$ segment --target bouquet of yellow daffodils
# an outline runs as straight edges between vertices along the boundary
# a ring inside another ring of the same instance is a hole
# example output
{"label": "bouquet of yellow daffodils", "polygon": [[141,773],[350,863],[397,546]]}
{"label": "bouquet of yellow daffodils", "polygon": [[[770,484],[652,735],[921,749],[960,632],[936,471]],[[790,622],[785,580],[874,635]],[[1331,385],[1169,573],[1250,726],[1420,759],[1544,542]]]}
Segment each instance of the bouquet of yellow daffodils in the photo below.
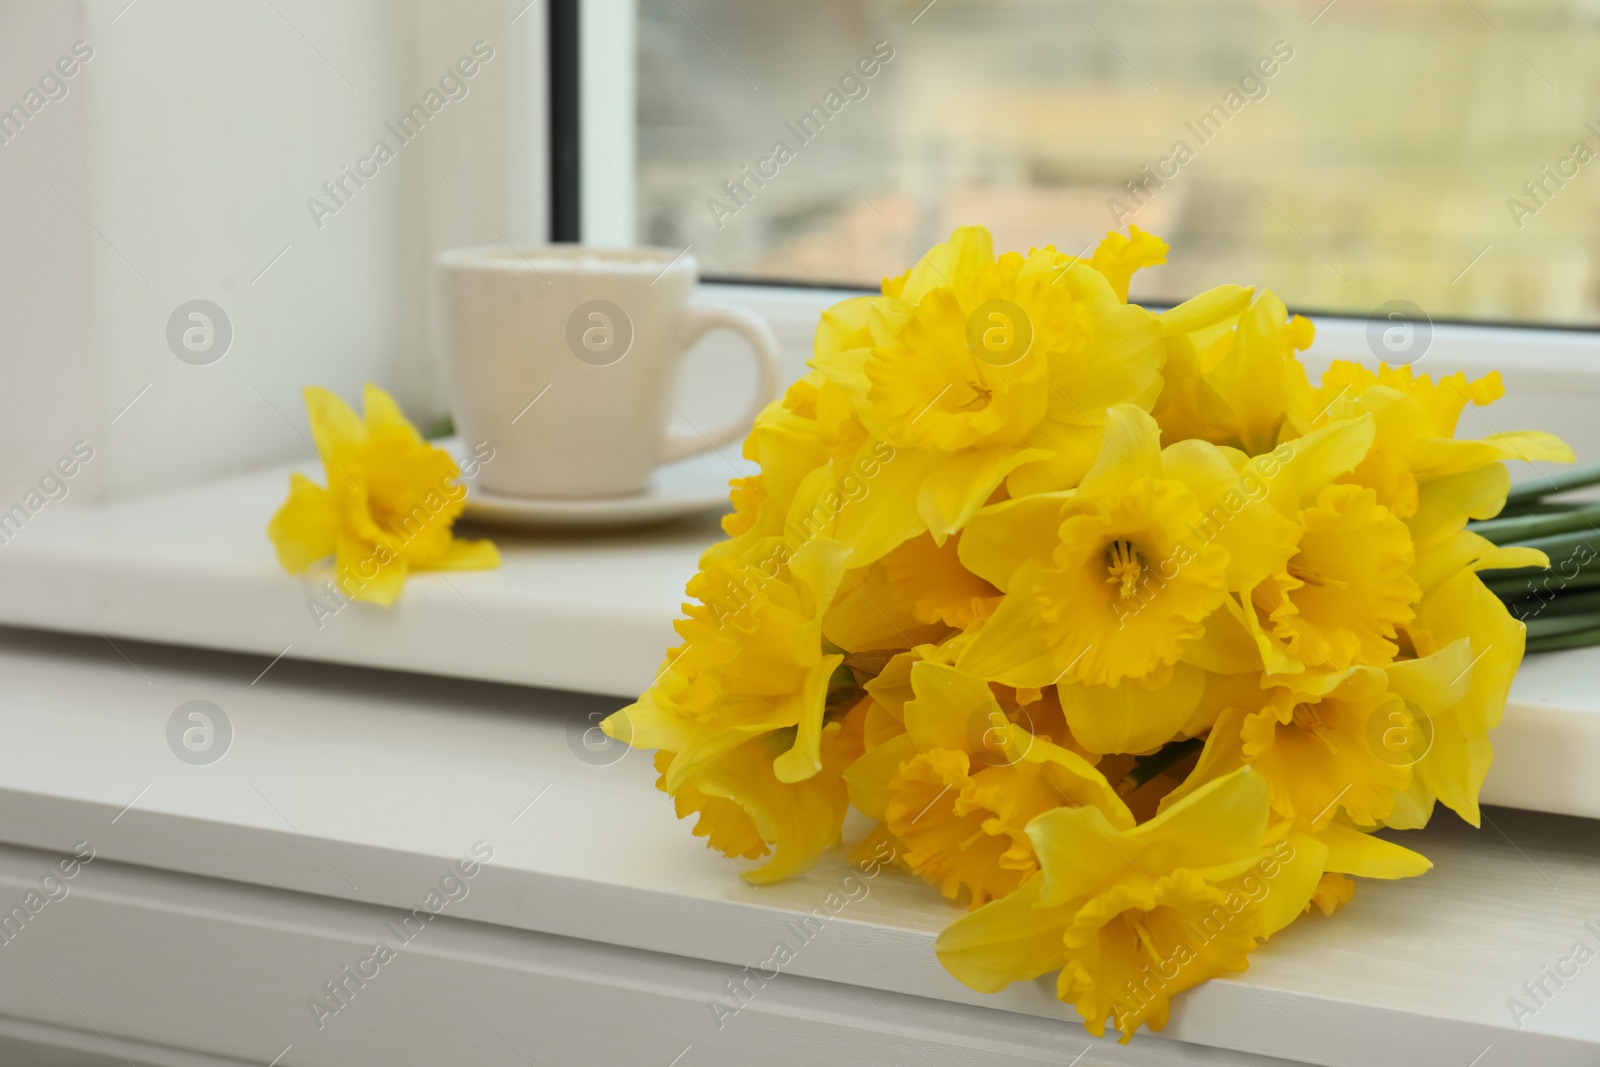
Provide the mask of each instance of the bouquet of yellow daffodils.
{"label": "bouquet of yellow daffodils", "polygon": [[822,315],[810,372],[758,418],[744,448],[761,473],[734,483],[726,539],[705,552],[671,650],[650,690],[606,721],[607,733],[656,752],[659,784],[714,850],[762,863],[744,876],[763,884],[803,871],[838,842],[851,806],[875,825],[853,847],[886,856],[968,910],[937,939],[937,957],[955,977],[983,992],[1057,971],[1057,991],[1095,1034],[1165,1025],[1172,996],[1214,975],[1245,970],[1250,950],[1314,908],[1327,915],[1352,898],[1352,877],[1401,878],[1425,872],[1427,859],[1370,832],[1423,826],[1439,802],[1471,822],[1525,631],[1476,573],[1548,564],[1537,548],[1497,545],[1465,526],[1498,513],[1510,488],[1505,459],[1571,460],[1565,444],[1537,431],[1455,440],[1459,412],[1502,394],[1498,374],[1474,381],[1338,362],[1313,386],[1295,353],[1312,345],[1313,327],[1274,296],[1229,284],[1159,314],[1127,301],[1131,273],[1164,260],[1167,245],[1146,233],[1110,234],[1088,261],[1046,248],[996,257],[987,231],[964,227],[876,295],[847,300]]}

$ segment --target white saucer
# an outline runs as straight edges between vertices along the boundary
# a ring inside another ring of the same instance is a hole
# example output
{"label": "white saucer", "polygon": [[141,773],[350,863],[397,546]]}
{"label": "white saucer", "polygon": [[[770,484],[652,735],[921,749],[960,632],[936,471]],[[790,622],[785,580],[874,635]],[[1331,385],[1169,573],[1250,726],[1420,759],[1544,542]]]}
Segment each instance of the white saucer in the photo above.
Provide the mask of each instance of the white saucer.
{"label": "white saucer", "polygon": [[729,511],[729,479],[757,473],[757,465],[734,455],[725,456],[715,451],[657,468],[647,491],[630,496],[587,499],[546,499],[508,496],[487,492],[470,480],[463,518],[487,524],[524,528],[597,527],[622,527],[645,524],[707,512]]}

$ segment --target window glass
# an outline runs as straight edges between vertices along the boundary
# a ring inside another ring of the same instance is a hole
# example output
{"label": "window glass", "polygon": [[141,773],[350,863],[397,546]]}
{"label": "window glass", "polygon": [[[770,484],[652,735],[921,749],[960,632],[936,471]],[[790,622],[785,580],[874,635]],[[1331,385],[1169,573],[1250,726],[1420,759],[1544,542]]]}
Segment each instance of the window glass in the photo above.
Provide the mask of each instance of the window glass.
{"label": "window glass", "polygon": [[1411,300],[1433,318],[1590,325],[1600,317],[1600,5],[1536,0],[1351,0],[1247,3],[1194,0],[817,0],[803,4],[742,0],[640,0],[637,203],[640,240],[694,250],[708,276],[875,285],[962,223],[986,224],[1003,250],[1048,243],[1076,253],[1111,229],[1137,225],[1171,242],[1169,264],[1136,277],[1135,296],[1150,302],[1176,301],[1225,280],[1267,285],[1296,308],[1368,315],[1391,300]]}

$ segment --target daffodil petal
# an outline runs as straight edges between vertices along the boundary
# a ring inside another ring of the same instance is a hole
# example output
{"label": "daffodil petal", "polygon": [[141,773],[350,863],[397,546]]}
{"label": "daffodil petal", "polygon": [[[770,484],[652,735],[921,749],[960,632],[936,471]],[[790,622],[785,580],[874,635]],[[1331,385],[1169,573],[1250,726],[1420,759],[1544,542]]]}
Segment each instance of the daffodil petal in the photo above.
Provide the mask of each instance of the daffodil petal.
{"label": "daffodil petal", "polygon": [[1112,230],[1100,243],[1092,257],[1092,265],[1107,279],[1121,300],[1127,301],[1131,277],[1138,269],[1165,263],[1169,247],[1166,242],[1130,224],[1127,236]]}
{"label": "daffodil petal", "polygon": [[984,504],[1010,472],[1023,464],[1047,458],[1047,454],[1037,450],[1019,450],[1008,448],[974,449],[948,457],[928,470],[918,498],[918,510],[926,526],[938,544],[960,529]]}
{"label": "daffodil petal", "polygon": [[[380,564],[371,554],[346,556],[346,550],[342,545],[339,554],[339,569],[342,589],[355,600],[377,604],[386,607],[391,606],[401,593],[409,570],[406,560],[392,556]],[[374,565],[375,573],[370,577],[365,576],[366,566],[369,562]]]}
{"label": "daffodil petal", "polygon": [[[740,806],[752,820],[763,839],[774,844],[774,857],[763,866],[743,872],[744,879],[754,884],[768,884],[790,877],[812,866],[824,850],[837,843],[847,798],[842,783],[821,780],[822,776],[794,785],[781,783],[772,775],[771,760],[764,760],[760,750],[745,758],[734,752],[694,777],[695,788],[709,796],[727,798]],[[752,744],[757,748],[764,743],[758,740]]]}
{"label": "daffodil petal", "polygon": [[273,516],[267,530],[282,568],[292,574],[301,573],[312,564],[333,554],[337,548],[339,527],[337,509],[329,491],[297,473],[291,473],[289,497]]}
{"label": "daffodil petal", "polygon": [[662,701],[658,685],[640,695],[637,701],[618,710],[602,720],[599,727],[605,735],[637,749],[659,749],[677,753],[694,743],[698,731],[695,725],[678,715],[674,708]]}
{"label": "daffodil petal", "polygon": [[902,734],[859,757],[844,772],[851,802],[861,812],[871,818],[881,821],[885,820],[890,794],[889,783],[902,764],[918,754],[917,744],[907,735]]}
{"label": "daffodil petal", "polygon": [[1164,337],[1184,335],[1235,322],[1250,304],[1254,293],[1253,288],[1224,283],[1216,287],[1158,314],[1157,318]]}
{"label": "daffodil petal", "polygon": [[1269,937],[1288,926],[1303,913],[1307,903],[1315,892],[1322,875],[1327,868],[1328,846],[1310,834],[1291,834],[1287,841],[1292,855],[1279,861],[1277,871],[1260,903],[1261,936]]}
{"label": "daffodil petal", "polygon": [[1490,435],[1480,440],[1458,440],[1442,437],[1429,439],[1418,443],[1413,461],[1413,469],[1418,476],[1435,476],[1451,474],[1503,461],[1522,461],[1573,462],[1575,457],[1570,447],[1554,435],[1539,431],[1517,431]]}
{"label": "daffodil petal", "polygon": [[1064,682],[1057,686],[1064,714],[1077,742],[1092,753],[1147,752],[1176,737],[1198,705],[1206,685],[1206,674],[1203,670],[1181,663],[1174,666],[1171,678],[1150,686],[1137,679],[1124,679],[1116,686],[1093,686]]}
{"label": "daffodil petal", "polygon": [[983,716],[989,705],[995,704],[994,693],[983,679],[956,668],[928,661],[920,661],[911,666],[911,681],[916,697],[904,704],[903,715],[907,732],[921,749],[941,748],[967,750],[973,737],[981,733],[987,722]]}
{"label": "daffodil petal", "polygon": [[1041,570],[1029,562],[1019,569],[1014,577],[1012,592],[1002,602],[957,660],[957,667],[971,674],[1019,687],[1041,688],[1055,683],[1070,663],[1058,661],[1059,656],[1047,630],[1039,625],[1028,591],[1032,577]]}
{"label": "daffodil petal", "polygon": [[853,547],[850,567],[859,568],[877,560],[899,545],[927,529],[927,524],[917,506],[926,482],[944,459],[941,453],[899,448],[891,460],[882,465],[865,496],[840,509],[833,527],[833,537]]}
{"label": "daffodil petal", "polygon": [[1159,812],[1156,816],[1123,836],[1141,846],[1136,860],[1157,869],[1214,866],[1255,855],[1265,834],[1268,816],[1268,788],[1264,777],[1246,766],[1206,784]]}
{"label": "daffodil petal", "polygon": [[1007,500],[981,509],[973,515],[964,528],[958,550],[960,561],[966,568],[1002,590],[1008,589],[1016,569],[1027,560],[1047,565],[1057,545],[1063,504],[1071,494],[1049,493]]}
{"label": "daffodil petal", "polygon": [[498,567],[501,561],[497,546],[489,540],[471,540],[452,538],[443,554],[427,561],[426,568],[452,570],[487,569]]}
{"label": "daffodil petal", "polygon": [[1217,780],[1245,766],[1242,727],[1247,711],[1238,707],[1230,706],[1222,709],[1208,733],[1198,763],[1183,782],[1162,799],[1159,810],[1165,811],[1210,782]]}
{"label": "daffodil petal", "polygon": [[912,271],[900,295],[902,300],[913,303],[921,300],[936,288],[953,286],[958,278],[994,261],[993,242],[988,230],[980,226],[958,227],[949,240],[933,247],[923,255]]}
{"label": "daffodil petal", "polygon": [[1036,873],[1016,891],[956,920],[940,934],[934,946],[939,962],[959,981],[978,992],[996,993],[1014,981],[1030,980],[1062,966],[1066,953],[1061,939],[1067,925],[1060,912],[1040,907],[1044,876]]}
{"label": "daffodil petal", "polygon": [[844,658],[841,654],[822,657],[821,665],[807,673],[805,687],[798,696],[800,711],[796,736],[793,746],[774,760],[774,773],[779,781],[788,784],[804,781],[822,769],[821,742],[828,680]]}
{"label": "daffodil petal", "polygon": [[[368,435],[363,421],[342,398],[322,387],[309,386],[304,391],[310,425],[315,444],[325,463],[329,462],[329,457],[337,457],[347,450],[365,442]],[[339,471],[329,470],[330,478],[343,476]]]}
{"label": "daffodil petal", "polygon": [[1499,546],[1469,529],[1463,529],[1451,537],[1440,542],[1418,555],[1412,571],[1416,581],[1425,592],[1465,567],[1477,570],[1548,566],[1548,556],[1540,550],[1524,546]]}
{"label": "daffodil petal", "polygon": [[1104,443],[1094,466],[1084,477],[1078,488],[1085,493],[1104,492],[1138,479],[1156,480],[1164,476],[1159,442],[1160,432],[1155,420],[1145,411],[1131,405],[1121,405],[1107,411],[1104,432]]}
{"label": "daffodil petal", "polygon": [[1257,476],[1267,487],[1267,498],[1278,511],[1291,520],[1296,518],[1301,510],[1313,503],[1324,487],[1359,464],[1371,447],[1375,431],[1374,421],[1369,414],[1356,418],[1339,421],[1312,431],[1286,444],[1290,454],[1286,459],[1275,452],[1256,456],[1246,465],[1246,472]]}
{"label": "daffodil petal", "polygon": [[1119,831],[1099,807],[1060,807],[1036,817],[1026,828],[1046,877],[1040,888],[1040,902],[1050,904],[1062,904],[1079,898],[1103,885],[1115,882],[1122,873],[1137,875],[1136,858],[1126,843],[1127,832]]}
{"label": "daffodil petal", "polygon": [[422,439],[414,427],[405,417],[391,395],[376,385],[370,382],[365,385],[363,395],[364,425],[369,436],[393,435],[419,444]]}
{"label": "daffodil petal", "polygon": [[1034,460],[1020,465],[1007,477],[1006,484],[1012,498],[1069,490],[1078,485],[1095,462],[1104,437],[1099,426],[1069,424],[1046,419],[1033,429],[1023,443],[1024,447],[1049,453],[1047,458]]}
{"label": "daffodil petal", "polygon": [[1229,551],[1227,587],[1234,591],[1257,584],[1284,568],[1295,551],[1299,527],[1266,503],[1266,486],[1256,479],[1241,479],[1220,449],[1206,441],[1188,440],[1173,444],[1161,452],[1165,477],[1183,482],[1195,493],[1203,517],[1187,531],[1197,544],[1214,541]]}
{"label": "daffodil petal", "polygon": [[1470,678],[1473,667],[1470,638],[1461,637],[1435,653],[1390,664],[1385,669],[1389,690],[1431,715],[1445,711],[1465,697],[1470,688]]}
{"label": "daffodil petal", "polygon": [[1419,556],[1461,531],[1469,519],[1485,519],[1493,517],[1503,508],[1510,482],[1509,473],[1503,464],[1495,463],[1469,471],[1428,480],[1418,486],[1419,503],[1417,512],[1407,520]]}
{"label": "daffodil petal", "polygon": [[1397,879],[1422,875],[1434,865],[1425,857],[1392,842],[1335,821],[1319,831],[1317,836],[1327,847],[1325,869],[1332,872],[1379,879]]}
{"label": "daffodil petal", "polygon": [[1030,735],[1013,723],[1009,729],[1014,736],[1012,749],[1020,761],[1046,766],[1054,789],[1067,803],[1083,807],[1094,807],[1105,815],[1110,824],[1119,830],[1130,830],[1136,825],[1136,819],[1116,790],[1099,770],[1082,757],[1063,747]]}
{"label": "daffodil petal", "polygon": [[1058,361],[1051,369],[1049,408],[1050,418],[1066,424],[1098,425],[1105,411],[1118,404],[1129,404],[1149,411],[1160,394],[1162,385],[1160,369],[1164,354],[1159,325],[1154,315],[1144,308],[1119,302],[1095,300],[1086,304],[1095,323],[1090,343],[1074,358]]}
{"label": "daffodil petal", "polygon": [[1217,674],[1235,674],[1259,670],[1263,668],[1262,650],[1257,643],[1257,634],[1247,627],[1244,617],[1244,610],[1234,597],[1230,596],[1205,621],[1203,635],[1185,644],[1182,657],[1183,662]]}

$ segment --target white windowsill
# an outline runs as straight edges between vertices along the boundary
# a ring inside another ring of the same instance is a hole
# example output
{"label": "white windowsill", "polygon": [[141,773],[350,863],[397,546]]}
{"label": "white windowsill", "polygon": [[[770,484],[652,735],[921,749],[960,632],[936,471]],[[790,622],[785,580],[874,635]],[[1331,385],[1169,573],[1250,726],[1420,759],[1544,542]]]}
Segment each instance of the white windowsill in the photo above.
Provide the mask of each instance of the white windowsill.
{"label": "white windowsill", "polygon": [[[749,1063],[737,1036],[724,1037],[705,1005],[740,966],[757,964],[847,873],[836,855],[808,874],[771,888],[746,887],[673,816],[642,753],[599,767],[578,756],[586,708],[572,696],[284,661],[255,685],[256,659],[144,645],[124,646],[137,670],[99,638],[0,633],[0,723],[11,743],[0,749],[0,820],[12,845],[63,852],[88,839],[99,856],[62,903],[7,951],[22,954],[23,969],[90,953],[107,973],[182,974],[185,996],[169,997],[159,981],[113,984],[79,1006],[109,1034],[179,1033],[220,1053],[260,1063],[291,1041],[296,1063],[368,1062],[339,1052],[362,1028],[403,1026],[414,968],[466,982],[464,967],[489,968],[468,989],[504,982],[501,1022],[525,1049],[604,1040],[567,1024],[556,1006],[504,1000],[537,974],[615,987],[617,997],[671,989],[668,1058],[692,1041],[700,1064]],[[1211,982],[1182,998],[1165,1033],[1136,1039],[1131,1062],[1198,1063],[1202,1045],[1301,1062],[1466,1063],[1491,1044],[1502,1062],[1592,1063],[1600,1051],[1595,992],[1575,984],[1517,1030],[1504,1007],[1521,980],[1569,949],[1600,892],[1600,852],[1583,822],[1495,810],[1496,830],[1471,831],[1445,815],[1405,840],[1438,864],[1426,877],[1400,883],[1362,882],[1354,904],[1332,921],[1309,918],[1254,954],[1249,975]],[[860,1027],[872,1041],[896,1043],[849,986],[873,991],[869,1003],[929,1048],[965,1047],[1042,1062],[1066,1062],[1089,1042],[1046,978],[985,997],[954,983],[932,957],[933,937],[957,912],[925,886],[888,871],[797,955],[783,980],[749,1007],[751,1032],[800,1018]],[[481,839],[495,854],[405,973],[320,1034],[302,1001],[402,908],[415,907],[442,873]],[[199,697],[226,709],[233,743],[222,761],[200,768],[176,760],[164,741],[170,709]],[[264,945],[327,940],[322,949],[263,949],[255,967],[212,951],[242,929]],[[47,988],[14,996],[35,1021],[82,1028]],[[0,848],[0,883],[18,893],[42,858]],[[438,1062],[431,1026],[395,1062]],[[775,1050],[771,1063],[811,1063],[802,1047]],[[903,1049],[859,1062],[919,1062]],[[604,944],[644,954],[609,964]],[[332,900],[376,906],[367,919]],[[578,941],[517,940],[516,930]],[[147,946],[150,923],[175,931]],[[292,891],[273,898],[237,883]]]}
{"label": "white windowsill", "polygon": [[[255,653],[261,670],[280,656],[631,698],[650,684],[674,638],[671,627],[699,553],[721,535],[713,516],[629,532],[527,538],[489,530],[504,552],[499,571],[416,574],[391,610],[355,603],[321,619],[310,609],[313,599],[326,603],[321,577],[290,579],[277,567],[263,528],[285,494],[289,467],[246,474],[173,493],[94,507],[48,506],[9,543],[0,546],[0,624]],[[1531,656],[1518,676],[1484,795],[1486,802],[1600,819],[1600,779],[1586,771],[1600,761],[1600,696],[1591,681],[1600,664],[1600,648]],[[1573,442],[1581,458],[1600,457],[1600,424],[1589,415],[1600,392],[1600,341],[1587,334],[1440,327],[1426,362],[1435,372],[1505,370],[1509,396],[1486,415],[1472,408],[1463,417],[1464,436],[1532,426],[1554,430]],[[719,285],[707,295],[747,305],[769,319],[779,336],[789,377],[800,375],[819,311],[849,293]],[[740,381],[718,370],[729,349],[714,349],[689,366],[681,394],[704,409],[725,411],[741,403]],[[1365,345],[1363,324],[1340,320],[1323,325],[1316,353],[1354,356]]]}

